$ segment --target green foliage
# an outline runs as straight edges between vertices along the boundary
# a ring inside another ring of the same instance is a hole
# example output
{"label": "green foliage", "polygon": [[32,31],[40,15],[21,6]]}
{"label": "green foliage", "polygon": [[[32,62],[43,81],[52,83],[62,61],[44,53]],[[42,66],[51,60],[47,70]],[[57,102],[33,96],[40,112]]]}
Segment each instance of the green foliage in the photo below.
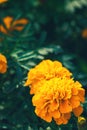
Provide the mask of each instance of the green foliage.
{"label": "green foliage", "polygon": [[[79,80],[82,84],[86,91],[86,98],[87,96],[87,51],[87,37],[85,38],[82,37],[82,32],[87,26],[87,0],[61,0],[63,1],[57,0],[27,0],[23,1],[19,0],[9,0],[9,1],[0,5],[0,26],[3,22],[3,18],[7,16],[13,16],[15,21],[20,18],[26,18],[30,21],[21,32],[16,31],[12,32],[13,36],[0,32],[0,53],[4,54],[7,58],[8,64],[8,71],[4,74],[0,74],[0,130],[57,130],[77,130],[77,120],[72,115],[72,118],[68,124],[63,126],[57,126],[54,122],[48,123],[37,117],[34,112],[34,108],[32,105],[32,97],[29,93],[29,88],[24,87],[24,83],[27,77],[27,72],[41,61],[45,59],[57,60],[62,62],[62,64],[72,72],[75,80]],[[83,116],[87,117],[87,100],[84,104],[84,109]]]}
{"label": "green foliage", "polygon": [[76,8],[81,9],[84,5],[86,8],[87,4],[87,0],[78,0],[80,1],[76,0],[70,0],[72,1],[68,0],[66,2],[66,10],[72,12],[74,12]]}

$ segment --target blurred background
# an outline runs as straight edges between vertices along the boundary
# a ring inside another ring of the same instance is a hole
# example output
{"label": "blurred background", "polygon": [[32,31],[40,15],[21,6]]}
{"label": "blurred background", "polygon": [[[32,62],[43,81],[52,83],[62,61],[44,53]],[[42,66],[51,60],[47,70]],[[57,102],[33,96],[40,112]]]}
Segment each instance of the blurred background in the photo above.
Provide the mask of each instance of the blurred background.
{"label": "blurred background", "polygon": [[[72,72],[75,79],[81,82],[86,91],[86,97],[87,95],[87,0],[23,0],[25,1],[19,0],[9,0],[0,3],[0,53],[4,54],[7,58],[8,64],[8,69],[5,75],[0,74],[0,130],[41,130],[45,129],[50,126],[51,130],[59,130],[55,123],[53,122],[50,124],[43,121],[36,116],[34,112],[34,108],[31,101],[32,96],[29,93],[29,88],[23,86],[24,83],[27,77],[27,72],[38,63],[44,59],[58,60],[62,62],[62,64]],[[69,130],[77,130],[76,120],[73,116],[69,124],[65,127],[62,128],[62,130],[66,129]],[[84,109],[83,116],[87,119],[87,101],[84,104]]]}

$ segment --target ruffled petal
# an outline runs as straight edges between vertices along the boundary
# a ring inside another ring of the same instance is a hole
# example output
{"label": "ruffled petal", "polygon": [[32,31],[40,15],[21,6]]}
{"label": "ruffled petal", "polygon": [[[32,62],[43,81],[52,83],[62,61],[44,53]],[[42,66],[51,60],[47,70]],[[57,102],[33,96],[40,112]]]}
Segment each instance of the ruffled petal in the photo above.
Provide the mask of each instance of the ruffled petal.
{"label": "ruffled petal", "polygon": [[73,112],[76,117],[80,116],[81,115],[83,111],[83,107],[82,106],[78,106],[78,107],[73,109]]}
{"label": "ruffled petal", "polygon": [[66,101],[60,101],[59,109],[61,113],[67,113],[72,111],[72,108],[68,100],[64,100]]}

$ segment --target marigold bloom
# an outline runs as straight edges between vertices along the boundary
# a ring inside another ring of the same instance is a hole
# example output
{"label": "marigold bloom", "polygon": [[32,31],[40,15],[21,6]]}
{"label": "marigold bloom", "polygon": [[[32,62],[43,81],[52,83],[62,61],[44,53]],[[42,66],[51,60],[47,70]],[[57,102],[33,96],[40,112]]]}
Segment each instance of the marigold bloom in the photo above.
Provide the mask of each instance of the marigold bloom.
{"label": "marigold bloom", "polygon": [[82,86],[78,81],[74,81],[71,77],[72,74],[69,71],[69,70],[64,67],[63,67],[61,63],[57,61],[45,60],[44,60],[34,68],[30,70],[28,74],[28,78],[25,84],[26,86],[30,86],[30,94],[34,94],[33,99],[32,97],[32,102],[35,107],[35,111],[36,115],[40,117],[44,120],[48,122],[51,122],[53,118],[54,119],[58,125],[65,124],[67,124],[71,116],[71,112],[72,114],[73,112],[76,117],[80,116],[83,111],[83,109],[81,105],[85,100],[84,95],[85,97],[85,91],[82,87]]}
{"label": "marigold bloom", "polygon": [[69,72],[69,70],[64,67],[63,67],[61,63],[57,61],[45,60],[44,60],[34,68],[30,70],[28,74],[28,78],[25,84],[25,86],[29,86],[29,84],[31,89],[30,92],[32,94],[34,94],[39,86],[41,86],[42,83],[43,85],[44,80],[49,80],[55,77],[61,77],[61,78],[65,77],[70,78],[72,74]]}
{"label": "marigold bloom", "polygon": [[5,73],[7,69],[7,61],[5,56],[1,54],[0,55],[0,73]]}
{"label": "marigold bloom", "polygon": [[14,18],[10,16],[6,16],[8,17],[3,18],[3,21],[6,27],[5,29],[3,25],[0,25],[0,31],[6,34],[10,33],[10,32],[15,30],[20,31],[21,31],[25,28],[24,27],[28,22],[28,20],[24,18],[16,20],[12,19]]}
{"label": "marigold bloom", "polygon": [[[85,99],[84,98],[85,92],[81,85],[77,80],[75,83],[73,79],[61,78],[56,78],[56,77],[54,78],[44,82],[42,86],[43,87],[39,87],[37,92],[33,97],[32,101],[34,106],[36,106],[35,111],[36,114],[40,117],[48,122],[51,122],[53,117],[54,121],[55,120],[58,125],[62,124],[66,124],[70,118],[72,112],[76,115],[74,116],[78,116],[82,113],[83,109],[80,104],[82,101],[83,103]],[[80,94],[83,93],[82,95]]]}
{"label": "marigold bloom", "polygon": [[8,1],[9,0],[0,0],[0,4],[1,4]]}

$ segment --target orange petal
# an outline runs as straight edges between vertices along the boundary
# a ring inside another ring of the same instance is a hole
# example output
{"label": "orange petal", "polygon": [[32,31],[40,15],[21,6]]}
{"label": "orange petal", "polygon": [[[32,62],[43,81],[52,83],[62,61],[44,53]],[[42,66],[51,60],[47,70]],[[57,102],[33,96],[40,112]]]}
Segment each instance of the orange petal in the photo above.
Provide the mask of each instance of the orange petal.
{"label": "orange petal", "polygon": [[0,55],[0,61],[4,61],[2,62],[7,63],[7,60],[5,56],[1,54]]}
{"label": "orange petal", "polygon": [[52,117],[50,113],[49,115],[48,112],[43,118],[45,121],[50,122],[52,121]]}
{"label": "orange petal", "polygon": [[36,108],[35,111],[36,115],[43,119],[44,120],[48,122],[51,122],[52,120],[52,115],[51,114],[47,112],[47,109],[41,110]]}
{"label": "orange petal", "polygon": [[1,25],[0,26],[0,32],[7,34],[7,30]]}
{"label": "orange petal", "polygon": [[0,73],[2,73],[2,74],[6,72],[7,68],[7,64],[3,63],[1,64],[0,62]]}
{"label": "orange petal", "polygon": [[5,56],[1,54],[0,55],[0,73],[5,73],[7,69],[7,61]]}
{"label": "orange petal", "polygon": [[82,88],[81,88],[78,93],[78,95],[80,99],[81,102],[84,102],[85,100],[85,90]]}
{"label": "orange petal", "polygon": [[13,18],[9,16],[8,16],[4,18],[3,21],[7,29],[10,29]]}
{"label": "orange petal", "polygon": [[64,116],[64,118],[69,119],[70,119],[71,115],[71,113],[65,113]]}
{"label": "orange petal", "polygon": [[53,64],[55,68],[62,67],[62,66],[61,62],[57,61],[52,62],[55,64]]}
{"label": "orange petal", "polygon": [[71,105],[70,105],[68,100],[64,100],[66,101],[61,101],[59,107],[60,112],[63,113],[67,113],[72,111],[72,109]]}
{"label": "orange petal", "polygon": [[73,112],[76,117],[80,116],[83,111],[83,107],[79,106],[78,107],[73,109]]}
{"label": "orange petal", "polygon": [[40,95],[34,95],[32,99],[32,102],[34,106],[38,106],[39,107],[43,105],[43,103],[41,99],[40,101],[41,97]]}
{"label": "orange petal", "polygon": [[49,107],[51,108],[49,108],[51,112],[52,111],[57,110],[59,106],[59,103],[55,100],[53,100],[52,103],[51,102]]}
{"label": "orange petal", "polygon": [[52,112],[52,117],[55,118],[60,118],[60,114],[59,110],[56,110]]}
{"label": "orange petal", "polygon": [[54,118],[54,119],[58,125],[64,124],[63,123],[62,117],[59,118],[58,119]]}
{"label": "orange petal", "polygon": [[22,31],[24,27],[25,26],[17,26],[11,29],[12,30]]}
{"label": "orange petal", "polygon": [[13,26],[16,26],[18,24],[26,25],[28,22],[28,20],[23,18],[24,19],[19,19],[14,21],[13,24]]}
{"label": "orange petal", "polygon": [[42,117],[45,116],[47,111],[45,110],[40,110],[40,109],[36,107],[35,109],[35,113],[39,116],[41,117],[42,115]]}
{"label": "orange petal", "polygon": [[72,90],[72,95],[77,95],[78,93],[78,89],[75,87],[73,87]]}
{"label": "orange petal", "polygon": [[72,107],[73,108],[75,108],[79,106],[80,105],[79,96],[72,96],[70,100],[69,100]]}
{"label": "orange petal", "polygon": [[69,121],[65,118],[63,117],[65,116],[61,116],[61,117],[57,119],[55,117],[54,119],[58,125],[67,124],[68,122]]}

